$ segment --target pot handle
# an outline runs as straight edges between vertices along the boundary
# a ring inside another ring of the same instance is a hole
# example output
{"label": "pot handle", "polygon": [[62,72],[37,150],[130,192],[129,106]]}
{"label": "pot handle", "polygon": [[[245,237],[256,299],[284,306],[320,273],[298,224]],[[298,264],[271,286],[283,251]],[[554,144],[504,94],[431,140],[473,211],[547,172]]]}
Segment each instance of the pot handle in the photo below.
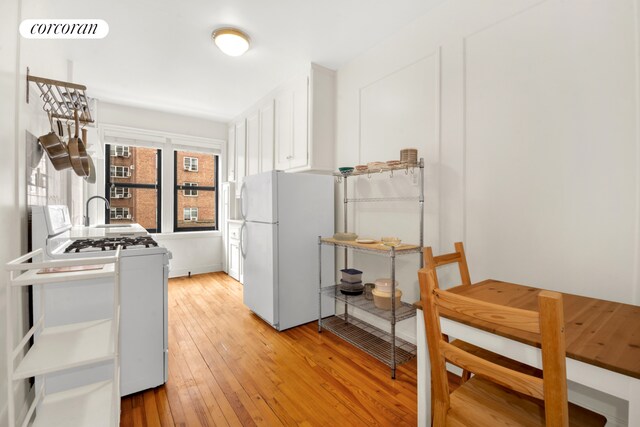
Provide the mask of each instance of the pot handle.
{"label": "pot handle", "polygon": [[79,137],[79,119],[78,110],[76,109],[74,109],[75,130],[75,134],[74,138],[78,139]]}

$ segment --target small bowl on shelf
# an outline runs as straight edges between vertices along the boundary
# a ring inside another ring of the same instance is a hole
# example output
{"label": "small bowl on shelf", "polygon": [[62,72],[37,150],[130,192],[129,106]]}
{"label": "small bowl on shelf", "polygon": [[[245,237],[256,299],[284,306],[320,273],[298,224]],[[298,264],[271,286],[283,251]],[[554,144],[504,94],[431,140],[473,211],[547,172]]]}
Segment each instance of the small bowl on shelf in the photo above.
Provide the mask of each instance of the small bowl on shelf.
{"label": "small bowl on shelf", "polygon": [[340,241],[355,241],[358,237],[359,236],[355,233],[347,232],[338,232],[333,235],[333,239]]}
{"label": "small bowl on shelf", "polygon": [[344,176],[347,176],[351,174],[353,172],[354,168],[352,167],[341,167],[337,170]]}
{"label": "small bowl on shelf", "polygon": [[397,237],[382,237],[381,240],[382,244],[386,246],[392,247],[396,247],[400,245],[401,241],[401,239]]}

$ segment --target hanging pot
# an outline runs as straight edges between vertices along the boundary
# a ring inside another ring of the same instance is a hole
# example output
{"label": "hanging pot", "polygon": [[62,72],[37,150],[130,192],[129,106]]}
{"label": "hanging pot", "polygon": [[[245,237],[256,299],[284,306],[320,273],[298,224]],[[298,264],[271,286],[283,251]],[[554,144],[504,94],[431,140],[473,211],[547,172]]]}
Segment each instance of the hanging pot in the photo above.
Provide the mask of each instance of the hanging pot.
{"label": "hanging pot", "polygon": [[68,144],[68,149],[73,169],[78,176],[83,177],[87,177],[90,171],[90,167],[85,145],[79,137],[78,130],[79,132],[79,120],[78,111],[74,109],[75,127],[75,133],[74,137],[70,137]]}
{"label": "hanging pot", "polygon": [[53,120],[51,112],[48,112],[51,131],[47,134],[38,138],[38,140],[47,154],[56,170],[63,170],[72,167],[70,156],[67,148],[64,143],[53,130]]}
{"label": "hanging pot", "polygon": [[90,155],[88,155],[89,167],[89,173],[87,177],[85,177],[85,180],[90,184],[95,184],[96,182],[96,174],[95,165]]}

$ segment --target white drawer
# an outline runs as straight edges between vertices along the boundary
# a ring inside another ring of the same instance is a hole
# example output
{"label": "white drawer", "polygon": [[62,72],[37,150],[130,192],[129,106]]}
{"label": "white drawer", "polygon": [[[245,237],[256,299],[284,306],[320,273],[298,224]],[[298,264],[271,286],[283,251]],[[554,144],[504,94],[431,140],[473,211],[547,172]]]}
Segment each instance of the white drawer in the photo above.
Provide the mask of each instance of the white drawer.
{"label": "white drawer", "polygon": [[240,238],[240,231],[241,225],[239,224],[234,224],[229,226],[229,239],[236,239],[236,240]]}

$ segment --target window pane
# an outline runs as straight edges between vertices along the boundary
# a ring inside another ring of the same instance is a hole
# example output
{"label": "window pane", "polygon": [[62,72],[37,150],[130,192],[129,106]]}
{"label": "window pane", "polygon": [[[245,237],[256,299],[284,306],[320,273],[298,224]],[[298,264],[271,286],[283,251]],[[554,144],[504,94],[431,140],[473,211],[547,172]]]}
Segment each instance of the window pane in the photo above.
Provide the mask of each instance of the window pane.
{"label": "window pane", "polygon": [[183,231],[191,229],[217,229],[216,216],[216,156],[212,154],[182,151],[176,151],[175,156],[176,169],[175,173],[176,185],[175,197],[176,201],[176,212],[175,231]]}
{"label": "window pane", "polygon": [[159,207],[160,185],[158,181],[158,162],[161,151],[154,148],[107,144],[109,155],[105,160],[109,167],[106,176],[106,193],[111,205],[111,209],[109,213],[109,223],[137,223],[148,230],[154,232],[161,232],[159,221],[160,216]]}
{"label": "window pane", "polygon": [[110,146],[110,175],[113,183],[157,184],[157,149],[144,147],[122,146]]}
{"label": "window pane", "polygon": [[[155,189],[137,188],[126,188],[125,191],[131,196],[127,197],[121,197],[115,198],[112,196],[110,202],[111,207],[110,218],[110,223],[137,223],[147,229],[157,230],[157,220],[158,216],[157,205],[157,192]],[[118,191],[122,189],[117,188]]]}

